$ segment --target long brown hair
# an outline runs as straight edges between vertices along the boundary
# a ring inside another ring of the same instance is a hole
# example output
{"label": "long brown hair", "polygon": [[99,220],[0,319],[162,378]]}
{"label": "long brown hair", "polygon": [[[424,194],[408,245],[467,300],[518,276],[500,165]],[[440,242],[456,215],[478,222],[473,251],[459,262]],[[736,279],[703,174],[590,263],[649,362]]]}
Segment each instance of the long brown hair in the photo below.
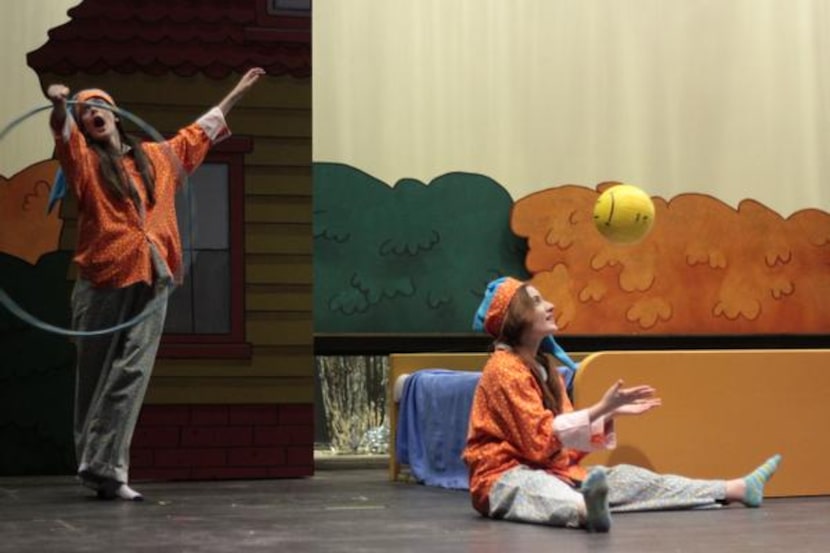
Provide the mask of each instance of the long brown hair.
{"label": "long brown hair", "polygon": [[[122,154],[114,152],[109,148],[90,138],[84,131],[88,143],[92,150],[97,153],[99,160],[99,170],[102,178],[108,190],[119,200],[131,199],[138,210],[141,203],[138,193],[123,168],[121,161]],[[119,120],[116,125],[122,143],[129,146],[146,191],[149,205],[153,206],[156,202],[155,191],[155,172],[152,164],[142,148],[140,141],[125,132]]]}
{"label": "long brown hair", "polygon": [[[523,335],[530,327],[534,321],[535,304],[529,294],[525,285],[518,289],[514,297],[509,304],[502,330],[497,342],[505,344],[515,349],[521,342]],[[548,376],[547,380],[543,381],[535,368],[530,369],[543,393],[543,402],[546,408],[557,414],[562,413],[563,397],[564,393],[561,382],[556,371],[552,370],[547,356],[541,352],[537,352],[534,360],[525,360],[529,364],[535,361],[544,367]]]}

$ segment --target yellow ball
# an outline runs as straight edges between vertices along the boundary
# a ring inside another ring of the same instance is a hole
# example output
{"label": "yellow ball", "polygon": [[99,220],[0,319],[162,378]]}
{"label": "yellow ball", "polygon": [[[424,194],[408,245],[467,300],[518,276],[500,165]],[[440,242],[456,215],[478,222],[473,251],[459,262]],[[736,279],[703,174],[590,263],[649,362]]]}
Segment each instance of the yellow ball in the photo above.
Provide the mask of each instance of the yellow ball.
{"label": "yellow ball", "polygon": [[651,198],[641,189],[633,185],[622,184],[612,186],[604,191],[598,198],[595,204],[593,215],[595,224],[600,233],[613,243],[630,244],[637,242],[647,235],[653,225],[655,217],[655,209]]}

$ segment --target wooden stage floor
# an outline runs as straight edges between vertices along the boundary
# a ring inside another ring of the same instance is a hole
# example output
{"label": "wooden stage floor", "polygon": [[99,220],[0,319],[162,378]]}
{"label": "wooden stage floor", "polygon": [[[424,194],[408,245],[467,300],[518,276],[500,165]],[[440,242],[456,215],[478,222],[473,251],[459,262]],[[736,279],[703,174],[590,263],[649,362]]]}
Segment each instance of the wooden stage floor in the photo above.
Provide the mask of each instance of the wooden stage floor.
{"label": "wooden stage floor", "polygon": [[386,468],[351,470],[319,470],[313,478],[288,480],[138,483],[134,486],[145,494],[146,502],[136,503],[101,501],[93,498],[70,477],[30,477],[0,478],[0,551],[4,553],[91,552],[255,552],[466,552],[470,553],[533,552],[741,552],[768,553],[825,552],[830,550],[830,497],[770,499],[759,510],[732,506],[715,511],[616,514],[610,534],[595,535],[580,531],[486,520],[472,510],[467,493],[388,481]]}

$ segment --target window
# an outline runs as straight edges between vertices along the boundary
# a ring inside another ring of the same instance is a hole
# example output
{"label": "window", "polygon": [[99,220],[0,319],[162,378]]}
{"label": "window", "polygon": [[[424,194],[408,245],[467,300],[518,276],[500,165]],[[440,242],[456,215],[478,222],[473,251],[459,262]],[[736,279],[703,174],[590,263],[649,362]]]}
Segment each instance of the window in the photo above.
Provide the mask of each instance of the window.
{"label": "window", "polygon": [[311,0],[258,0],[256,4],[256,16],[255,25],[245,28],[245,39],[256,42],[261,41],[272,43],[279,43],[279,47],[285,47],[284,43],[311,44]]}
{"label": "window", "polygon": [[250,151],[250,139],[232,138],[216,146],[205,161],[189,179],[187,194],[180,194],[177,204],[185,267],[185,281],[170,297],[166,322],[159,357],[173,358],[177,357],[246,358],[251,356],[250,345],[245,342],[244,283],[244,152]]}
{"label": "window", "polygon": [[307,15],[311,10],[311,0],[267,0],[267,11],[268,15]]}
{"label": "window", "polygon": [[177,199],[178,220],[182,241],[185,275],[184,283],[170,297],[164,332],[172,334],[225,334],[230,332],[230,302],[231,292],[230,267],[228,166],[216,163],[205,163],[190,177],[188,193],[179,195]]}

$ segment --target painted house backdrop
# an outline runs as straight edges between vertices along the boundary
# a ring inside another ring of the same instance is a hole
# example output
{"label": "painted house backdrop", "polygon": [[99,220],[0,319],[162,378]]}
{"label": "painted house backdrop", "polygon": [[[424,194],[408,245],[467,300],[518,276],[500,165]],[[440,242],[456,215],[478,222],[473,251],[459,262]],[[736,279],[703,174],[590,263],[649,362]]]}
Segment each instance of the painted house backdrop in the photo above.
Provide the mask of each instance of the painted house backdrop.
{"label": "painted house backdrop", "polygon": [[[134,439],[132,465],[134,478],[199,478],[301,476],[313,473],[313,377],[311,219],[311,3],[249,0],[111,2],[106,0],[84,0],[69,11],[70,21],[50,30],[47,43],[28,55],[28,65],[38,74],[44,91],[50,83],[62,82],[74,90],[95,86],[110,91],[118,103],[166,136],[192,121],[222,98],[249,67],[262,66],[268,75],[229,115],[233,137],[215,147],[181,199],[191,212],[193,258],[185,286],[175,293],[158,361]],[[71,420],[73,349],[67,340],[31,329],[4,312],[0,317],[3,354],[0,429],[2,473],[72,471]],[[4,231],[0,239],[3,288],[25,306],[47,305],[36,314],[53,323],[67,325],[68,295],[74,276],[70,263],[76,228],[76,210],[69,199],[50,218],[45,216],[34,230],[30,208],[43,209],[55,163],[47,159],[14,177],[4,191]],[[31,243],[31,236],[50,235],[52,245]],[[27,201],[5,201],[19,196]]]}

